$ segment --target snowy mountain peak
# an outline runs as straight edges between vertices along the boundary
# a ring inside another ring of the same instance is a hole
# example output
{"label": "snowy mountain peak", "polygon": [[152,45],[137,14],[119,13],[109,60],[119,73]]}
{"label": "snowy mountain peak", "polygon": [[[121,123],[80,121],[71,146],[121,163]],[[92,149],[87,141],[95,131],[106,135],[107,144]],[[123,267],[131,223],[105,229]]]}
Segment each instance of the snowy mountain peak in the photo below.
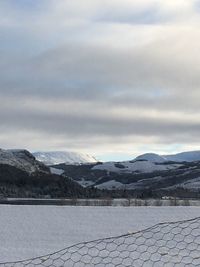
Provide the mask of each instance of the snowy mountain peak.
{"label": "snowy mountain peak", "polygon": [[66,151],[52,151],[48,152],[36,152],[32,154],[36,157],[36,159],[42,162],[47,165],[54,165],[62,163],[73,164],[92,163],[96,163],[97,161],[93,156],[86,154],[74,152]]}
{"label": "snowy mountain peak", "polygon": [[146,153],[144,154],[139,156],[135,158],[136,161],[140,160],[144,160],[152,162],[163,162],[167,160],[163,157],[157,154],[153,153]]}

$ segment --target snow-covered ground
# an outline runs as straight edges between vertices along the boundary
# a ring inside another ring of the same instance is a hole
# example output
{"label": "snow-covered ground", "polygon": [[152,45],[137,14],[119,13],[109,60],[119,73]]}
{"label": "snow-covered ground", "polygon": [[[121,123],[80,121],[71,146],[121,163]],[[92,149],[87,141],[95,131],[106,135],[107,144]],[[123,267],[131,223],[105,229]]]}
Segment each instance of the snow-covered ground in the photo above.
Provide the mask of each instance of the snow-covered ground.
{"label": "snow-covered ground", "polygon": [[52,174],[62,175],[64,172],[63,170],[51,167],[50,166],[50,170]]}
{"label": "snow-covered ground", "polygon": [[158,181],[158,182],[163,180],[163,177],[159,176],[155,177],[146,179],[142,179],[142,180],[127,184],[124,184],[120,182],[113,180],[108,181],[100,184],[96,186],[95,187],[99,189],[109,189],[107,190],[116,189],[132,189],[145,188],[145,182],[149,183],[149,181],[153,182]]}
{"label": "snow-covered ground", "polygon": [[140,172],[142,173],[158,171],[164,171],[168,170],[175,169],[182,166],[181,164],[171,164],[173,163],[168,164],[156,163],[149,161],[134,161],[128,162],[130,161],[126,161],[118,163],[114,162],[106,162],[102,164],[98,165],[96,165],[91,169],[94,170],[105,170],[110,172],[125,173]]}
{"label": "snow-covered ground", "polygon": [[52,252],[76,243],[106,237],[120,235],[126,233],[140,230],[161,222],[174,221],[193,218],[200,216],[200,208],[194,207],[95,207],[43,206],[14,206],[0,205],[0,262],[7,261],[13,261],[37,256]]}

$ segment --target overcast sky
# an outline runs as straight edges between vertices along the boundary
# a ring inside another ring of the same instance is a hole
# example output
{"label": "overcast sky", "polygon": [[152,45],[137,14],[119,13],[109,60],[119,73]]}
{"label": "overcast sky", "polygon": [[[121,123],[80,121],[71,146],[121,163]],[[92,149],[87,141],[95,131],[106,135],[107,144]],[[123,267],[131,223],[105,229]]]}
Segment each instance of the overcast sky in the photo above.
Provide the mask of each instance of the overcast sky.
{"label": "overcast sky", "polygon": [[176,0],[170,1],[154,0],[18,0],[0,0],[0,148],[26,148],[32,151],[43,150],[69,150],[89,153],[103,160],[126,159],[145,152],[168,153],[200,149],[200,1],[188,0]]}

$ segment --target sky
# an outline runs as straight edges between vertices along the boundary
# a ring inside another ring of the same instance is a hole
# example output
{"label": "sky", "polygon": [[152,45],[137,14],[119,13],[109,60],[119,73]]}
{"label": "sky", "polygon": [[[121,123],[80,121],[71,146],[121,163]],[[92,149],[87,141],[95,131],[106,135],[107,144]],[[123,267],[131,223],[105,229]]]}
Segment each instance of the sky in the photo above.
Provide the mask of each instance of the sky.
{"label": "sky", "polygon": [[200,0],[175,0],[171,1],[155,0],[19,0],[0,0],[0,148],[26,148],[33,151],[67,150],[88,153],[102,160],[124,160],[146,152],[166,154],[200,149]]}

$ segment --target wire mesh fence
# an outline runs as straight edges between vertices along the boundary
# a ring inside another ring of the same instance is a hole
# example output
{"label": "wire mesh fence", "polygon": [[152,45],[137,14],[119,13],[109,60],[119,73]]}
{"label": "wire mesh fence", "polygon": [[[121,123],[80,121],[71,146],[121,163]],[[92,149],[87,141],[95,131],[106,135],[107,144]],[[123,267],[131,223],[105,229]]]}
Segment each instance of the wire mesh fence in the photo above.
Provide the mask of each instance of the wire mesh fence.
{"label": "wire mesh fence", "polygon": [[169,223],[161,223],[147,229],[121,236],[102,239],[89,242],[84,242],[61,250],[54,253],[32,259],[21,261],[0,263],[0,267],[35,267],[40,266],[47,267],[51,266],[56,267],[149,267],[176,266],[180,267],[184,266],[200,266],[200,218],[195,218],[195,219]]}

